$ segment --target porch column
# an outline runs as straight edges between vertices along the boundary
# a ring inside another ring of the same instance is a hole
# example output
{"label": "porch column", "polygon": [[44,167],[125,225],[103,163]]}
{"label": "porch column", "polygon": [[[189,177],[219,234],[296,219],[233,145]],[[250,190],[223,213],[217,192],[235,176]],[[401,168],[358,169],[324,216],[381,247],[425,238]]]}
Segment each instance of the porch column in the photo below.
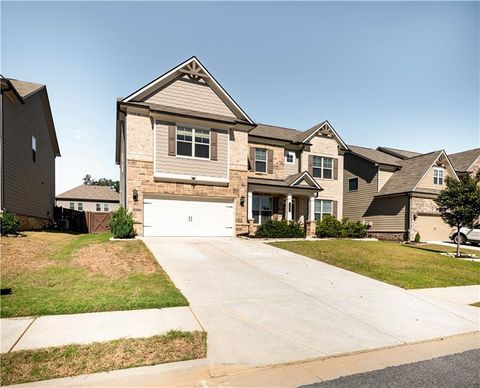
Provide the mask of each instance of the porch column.
{"label": "porch column", "polygon": [[285,209],[285,217],[286,221],[291,221],[292,219],[292,193],[288,193],[287,196],[286,204]]}
{"label": "porch column", "polygon": [[247,221],[253,219],[253,193],[250,191],[248,191],[247,196]]}
{"label": "porch column", "polygon": [[308,211],[308,221],[314,221],[315,219],[314,211],[315,207],[315,196],[311,195],[313,196],[310,196]]}

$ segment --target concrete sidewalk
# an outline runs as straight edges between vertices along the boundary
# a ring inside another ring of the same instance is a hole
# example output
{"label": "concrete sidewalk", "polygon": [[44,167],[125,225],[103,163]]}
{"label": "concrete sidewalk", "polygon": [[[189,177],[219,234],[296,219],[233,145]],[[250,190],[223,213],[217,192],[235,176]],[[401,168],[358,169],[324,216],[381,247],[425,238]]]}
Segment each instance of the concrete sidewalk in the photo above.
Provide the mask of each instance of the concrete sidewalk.
{"label": "concrete sidewalk", "polygon": [[447,287],[439,288],[417,289],[408,291],[414,294],[418,297],[425,298],[435,299],[455,304],[465,305],[469,305],[475,303],[480,302],[480,285],[470,285],[472,286],[467,286]]}
{"label": "concrete sidewalk", "polygon": [[203,331],[189,307],[176,307],[172,308],[123,311],[47,316],[35,318],[13,318],[0,320],[1,342],[1,353],[29,349],[35,349],[56,346],[62,346],[72,344],[86,344],[94,342],[103,342],[121,338],[139,338],[165,334],[171,330],[194,331]]}

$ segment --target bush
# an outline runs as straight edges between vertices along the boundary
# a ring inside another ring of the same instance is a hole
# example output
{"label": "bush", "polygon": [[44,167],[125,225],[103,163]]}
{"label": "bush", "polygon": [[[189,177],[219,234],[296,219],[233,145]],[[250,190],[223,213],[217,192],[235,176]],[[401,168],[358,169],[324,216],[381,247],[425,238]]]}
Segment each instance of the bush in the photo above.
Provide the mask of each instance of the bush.
{"label": "bush", "polygon": [[414,241],[417,243],[419,243],[421,239],[421,237],[418,231],[415,236]]}
{"label": "bush", "polygon": [[134,236],[133,219],[131,213],[128,213],[124,207],[121,206],[113,213],[108,225],[113,234],[115,238],[119,238],[121,239],[126,238],[130,238]]}
{"label": "bush", "polygon": [[294,222],[280,221],[275,221],[271,220],[261,225],[260,224],[255,234],[256,237],[265,238],[305,238],[305,233],[302,227],[298,223]]}
{"label": "bush", "polygon": [[358,221],[356,222],[351,222],[346,218],[341,221],[332,216],[324,216],[321,222],[317,222],[316,232],[318,237],[343,238],[364,238],[367,234],[367,226]]}
{"label": "bush", "polygon": [[12,234],[16,234],[18,233],[18,229],[20,222],[16,216],[15,215],[15,214],[9,211],[3,211],[0,215],[0,227],[1,235]]}
{"label": "bush", "polygon": [[320,222],[317,222],[316,231],[318,237],[330,237],[334,238],[343,237],[343,223],[332,216],[324,216]]}

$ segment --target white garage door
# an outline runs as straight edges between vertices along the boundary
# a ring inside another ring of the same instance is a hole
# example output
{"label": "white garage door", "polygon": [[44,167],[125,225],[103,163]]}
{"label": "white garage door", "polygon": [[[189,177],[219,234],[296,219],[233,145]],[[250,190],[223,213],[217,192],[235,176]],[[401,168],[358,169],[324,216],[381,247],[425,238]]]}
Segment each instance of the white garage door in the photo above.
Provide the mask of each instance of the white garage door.
{"label": "white garage door", "polygon": [[218,201],[183,198],[168,199],[162,198],[144,198],[144,236],[234,236],[234,210],[233,201]]}
{"label": "white garage door", "polygon": [[417,230],[419,233],[422,241],[444,241],[449,239],[449,234],[452,228],[447,224],[443,222],[442,218],[438,215],[419,215],[416,221],[417,225]]}

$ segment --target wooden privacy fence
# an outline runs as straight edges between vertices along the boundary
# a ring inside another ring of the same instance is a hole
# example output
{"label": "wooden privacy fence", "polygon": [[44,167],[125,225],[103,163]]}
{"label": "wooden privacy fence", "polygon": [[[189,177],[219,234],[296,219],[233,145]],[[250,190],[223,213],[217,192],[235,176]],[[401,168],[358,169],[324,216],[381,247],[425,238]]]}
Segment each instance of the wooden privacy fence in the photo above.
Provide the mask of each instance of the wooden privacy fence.
{"label": "wooden privacy fence", "polygon": [[82,233],[98,233],[108,231],[108,223],[111,217],[112,212],[95,212],[74,210],[61,207],[54,207],[54,219],[59,229]]}

